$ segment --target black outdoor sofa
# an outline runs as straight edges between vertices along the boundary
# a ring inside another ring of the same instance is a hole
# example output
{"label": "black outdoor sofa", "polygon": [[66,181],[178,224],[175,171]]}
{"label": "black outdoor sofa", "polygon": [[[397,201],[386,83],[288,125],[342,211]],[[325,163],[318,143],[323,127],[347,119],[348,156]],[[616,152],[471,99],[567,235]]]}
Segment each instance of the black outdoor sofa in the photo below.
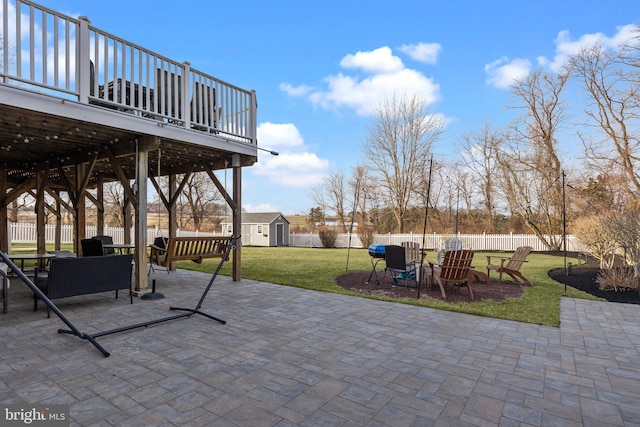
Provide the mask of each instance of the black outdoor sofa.
{"label": "black outdoor sofa", "polygon": [[[118,290],[129,290],[130,298],[130,303],[134,303],[131,291],[133,254],[116,255],[89,257],[52,258],[46,277],[40,277],[36,286],[50,299],[55,299],[111,291],[115,291],[118,298]],[[37,298],[34,293],[34,311],[37,310]]]}

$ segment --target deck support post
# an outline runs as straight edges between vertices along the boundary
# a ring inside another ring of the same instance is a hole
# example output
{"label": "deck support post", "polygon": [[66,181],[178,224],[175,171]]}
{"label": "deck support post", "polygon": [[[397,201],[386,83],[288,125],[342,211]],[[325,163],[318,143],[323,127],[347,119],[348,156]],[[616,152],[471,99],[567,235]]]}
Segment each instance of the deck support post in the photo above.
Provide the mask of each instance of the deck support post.
{"label": "deck support post", "polygon": [[148,283],[147,260],[147,198],[147,190],[149,158],[149,149],[158,138],[151,136],[142,136],[138,142],[138,147],[145,147],[138,150],[136,155],[137,159],[136,172],[137,172],[134,192],[137,196],[136,200],[137,206],[135,210],[135,245],[137,249],[134,256],[135,260],[135,278],[134,295],[139,296],[143,295],[149,291]]}
{"label": "deck support post", "polygon": [[241,169],[239,155],[235,154],[232,159],[233,179],[233,200],[235,203],[235,208],[233,211],[233,236],[238,236],[233,253],[232,277],[233,281],[241,281],[241,226],[242,222],[241,215],[242,167]]}

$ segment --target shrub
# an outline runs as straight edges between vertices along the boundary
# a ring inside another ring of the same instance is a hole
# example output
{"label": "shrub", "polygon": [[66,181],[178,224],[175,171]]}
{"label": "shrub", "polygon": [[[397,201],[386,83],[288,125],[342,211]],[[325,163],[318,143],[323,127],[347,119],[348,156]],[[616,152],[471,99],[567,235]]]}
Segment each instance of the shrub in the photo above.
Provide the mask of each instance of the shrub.
{"label": "shrub", "polygon": [[373,245],[374,235],[374,230],[372,226],[368,226],[364,225],[364,226],[358,228],[358,232],[357,233],[364,248],[368,248],[372,243]]}
{"label": "shrub", "polygon": [[609,226],[607,217],[603,215],[595,215],[588,217],[579,219],[576,223],[575,228],[575,234],[585,247],[585,251],[600,261],[600,269],[605,270],[612,268],[615,257],[615,253],[617,245],[615,236],[611,231]]}
{"label": "shrub", "polygon": [[625,268],[614,268],[602,270],[598,275],[596,280],[599,285],[600,290],[605,291],[619,291],[638,290],[638,278],[634,276],[634,272],[633,268]]}
{"label": "shrub", "polygon": [[333,248],[337,239],[337,233],[334,229],[324,226],[319,229],[318,235],[324,248]]}

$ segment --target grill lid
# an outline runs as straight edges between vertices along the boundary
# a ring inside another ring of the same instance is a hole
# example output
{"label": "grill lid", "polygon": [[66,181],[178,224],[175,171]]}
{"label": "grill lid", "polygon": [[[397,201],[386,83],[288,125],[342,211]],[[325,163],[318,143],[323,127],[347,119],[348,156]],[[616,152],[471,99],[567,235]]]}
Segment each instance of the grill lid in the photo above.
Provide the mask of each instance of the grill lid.
{"label": "grill lid", "polygon": [[385,245],[379,244],[371,244],[368,248],[369,255],[374,258],[384,258],[385,256]]}

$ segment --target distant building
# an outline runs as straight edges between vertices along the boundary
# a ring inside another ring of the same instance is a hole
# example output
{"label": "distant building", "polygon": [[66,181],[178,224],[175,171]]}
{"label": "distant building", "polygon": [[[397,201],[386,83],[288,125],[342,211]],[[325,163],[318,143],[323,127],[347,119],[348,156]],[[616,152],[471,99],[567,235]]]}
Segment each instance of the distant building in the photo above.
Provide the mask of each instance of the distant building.
{"label": "distant building", "polygon": [[[249,246],[289,246],[290,222],[281,212],[259,213],[243,213],[241,215],[242,220],[241,231],[241,239],[242,245]],[[226,216],[221,223],[222,229],[225,234],[231,234],[233,229],[232,224],[232,217]]]}

